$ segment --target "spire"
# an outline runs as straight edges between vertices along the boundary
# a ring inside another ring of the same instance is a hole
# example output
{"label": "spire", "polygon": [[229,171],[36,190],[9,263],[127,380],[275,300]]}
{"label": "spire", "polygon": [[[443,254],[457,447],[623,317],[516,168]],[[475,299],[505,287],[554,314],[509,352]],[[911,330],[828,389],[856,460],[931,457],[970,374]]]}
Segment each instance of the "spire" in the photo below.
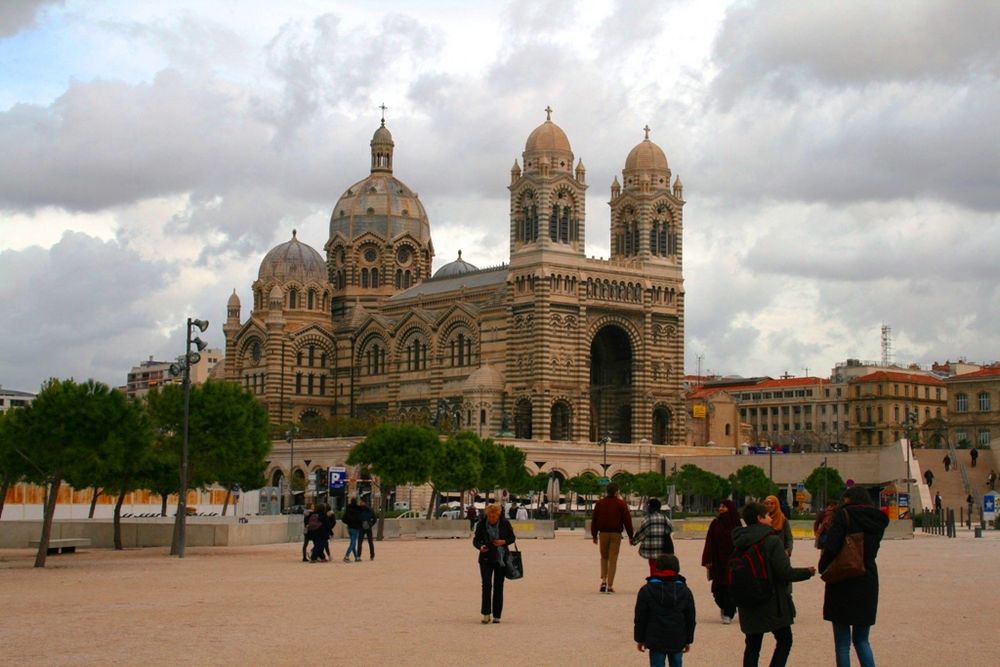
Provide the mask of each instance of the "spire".
{"label": "spire", "polygon": [[584,166],[581,158],[578,162],[575,172],[576,180],[581,183],[585,182],[586,169]]}
{"label": "spire", "polygon": [[392,164],[394,144],[391,133],[385,125],[384,113],[387,108],[384,104],[379,107],[382,111],[381,125],[376,130],[371,141],[371,172],[392,172]]}

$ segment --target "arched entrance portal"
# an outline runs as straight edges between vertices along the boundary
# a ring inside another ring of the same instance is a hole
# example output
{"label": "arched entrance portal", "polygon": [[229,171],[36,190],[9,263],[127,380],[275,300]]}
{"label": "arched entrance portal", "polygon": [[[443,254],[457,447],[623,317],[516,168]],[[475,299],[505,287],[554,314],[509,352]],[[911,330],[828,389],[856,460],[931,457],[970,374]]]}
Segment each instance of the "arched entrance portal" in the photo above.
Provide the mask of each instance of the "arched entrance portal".
{"label": "arched entrance portal", "polygon": [[591,440],[596,441],[608,433],[614,442],[631,442],[633,353],[631,343],[626,333],[617,325],[607,325],[600,330],[591,344],[590,365]]}

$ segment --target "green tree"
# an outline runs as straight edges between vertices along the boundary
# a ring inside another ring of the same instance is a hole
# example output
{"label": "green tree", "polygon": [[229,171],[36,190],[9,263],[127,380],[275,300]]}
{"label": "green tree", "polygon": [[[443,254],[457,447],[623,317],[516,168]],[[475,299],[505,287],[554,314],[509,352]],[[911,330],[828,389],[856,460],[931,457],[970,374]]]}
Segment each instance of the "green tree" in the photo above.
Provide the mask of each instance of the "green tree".
{"label": "green tree", "polygon": [[28,463],[16,447],[14,439],[14,420],[18,418],[21,409],[12,409],[6,412],[0,412],[0,517],[2,517],[6,496],[10,486],[21,480],[27,474],[26,467]]}
{"label": "green tree", "polygon": [[503,466],[503,472],[501,486],[506,489],[512,494],[524,494],[529,490],[531,483],[531,477],[526,468],[526,454],[520,449],[512,445],[499,445]]}
{"label": "green tree", "polygon": [[80,471],[96,470],[102,447],[113,431],[113,408],[111,400],[112,391],[107,385],[90,380],[81,384],[71,380],[51,379],[45,383],[37,396],[14,421],[13,436],[15,446],[30,455],[27,480],[48,485],[39,547],[35,561],[35,567],[44,567],[59,490],[64,480],[78,476]]}
{"label": "green tree", "polygon": [[736,496],[741,499],[747,496],[756,499],[762,499],[769,495],[776,495],[778,491],[778,486],[772,482],[758,465],[749,464],[739,468],[736,472],[729,476],[729,481]]}
{"label": "green tree", "polygon": [[488,501],[491,491],[502,486],[505,480],[505,467],[506,463],[504,455],[500,447],[492,439],[488,438],[480,441],[480,450],[481,472],[478,487]]}
{"label": "green tree", "polygon": [[431,480],[435,495],[441,490],[458,490],[464,498],[465,492],[473,487],[478,483],[482,469],[480,454],[480,443],[478,437],[469,432],[463,432],[451,436],[443,443],[438,460],[435,463],[431,476]]}
{"label": "green tree", "polygon": [[635,475],[626,471],[619,471],[612,476],[611,480],[619,485],[620,490],[622,497],[627,497],[633,493],[634,493],[634,485]]}
{"label": "green tree", "polygon": [[[259,488],[263,483],[264,461],[270,450],[269,426],[266,411],[255,397],[235,383],[211,381],[190,388],[187,488],[203,488],[213,484],[220,484],[228,488],[237,483],[248,485],[248,489]],[[153,478],[165,484],[164,466],[176,460],[175,474],[178,480],[173,486],[180,494],[179,477],[183,430],[183,386],[168,385],[148,396],[148,407],[159,439],[154,452]],[[175,551],[178,532],[175,528]]]}
{"label": "green tree", "polygon": [[[347,459],[348,465],[367,465],[379,479],[382,490],[383,516],[388,507],[389,491],[405,484],[421,485],[429,481],[434,469],[435,462],[439,460],[442,444],[436,432],[429,427],[405,424],[400,425],[384,424],[374,429],[364,440],[352,449]],[[381,539],[383,530],[383,520],[379,520],[379,539]]]}
{"label": "green tree", "polygon": [[604,488],[600,485],[598,476],[591,472],[585,472],[566,480],[566,489],[580,496],[584,496],[586,505],[590,505],[590,497],[600,494]]}
{"label": "green tree", "polygon": [[813,470],[805,480],[804,484],[811,497],[814,511],[818,511],[829,498],[837,499],[841,498],[846,486],[838,470],[828,466],[819,466]]}
{"label": "green tree", "polygon": [[632,484],[632,492],[640,496],[642,504],[644,507],[649,498],[661,498],[667,496],[668,486],[668,482],[666,478],[658,472],[652,471],[635,474]]}

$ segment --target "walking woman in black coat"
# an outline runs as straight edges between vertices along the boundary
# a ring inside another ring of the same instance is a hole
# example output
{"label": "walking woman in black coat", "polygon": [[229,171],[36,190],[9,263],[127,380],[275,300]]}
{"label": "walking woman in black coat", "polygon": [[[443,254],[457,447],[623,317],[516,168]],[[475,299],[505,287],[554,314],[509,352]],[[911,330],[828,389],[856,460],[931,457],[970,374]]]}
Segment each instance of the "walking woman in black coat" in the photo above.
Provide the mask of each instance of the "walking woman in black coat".
{"label": "walking woman in black coat", "polygon": [[836,511],[827,534],[827,539],[819,563],[819,571],[823,572],[833,561],[843,546],[848,533],[864,532],[864,561],[866,573],[861,576],[826,584],[822,618],[833,623],[836,667],[850,667],[850,650],[853,643],[861,667],[875,667],[875,662],[869,640],[870,627],[875,624],[879,592],[879,583],[876,559],[888,518],[872,505],[871,498],[865,489],[854,485],[845,491],[841,508]]}
{"label": "walking woman in black coat", "polygon": [[503,593],[508,547],[515,542],[515,536],[510,522],[503,517],[500,505],[494,504],[486,508],[485,515],[476,525],[473,546],[479,550],[478,560],[482,582],[482,594],[481,611],[483,624],[500,623],[503,607]]}

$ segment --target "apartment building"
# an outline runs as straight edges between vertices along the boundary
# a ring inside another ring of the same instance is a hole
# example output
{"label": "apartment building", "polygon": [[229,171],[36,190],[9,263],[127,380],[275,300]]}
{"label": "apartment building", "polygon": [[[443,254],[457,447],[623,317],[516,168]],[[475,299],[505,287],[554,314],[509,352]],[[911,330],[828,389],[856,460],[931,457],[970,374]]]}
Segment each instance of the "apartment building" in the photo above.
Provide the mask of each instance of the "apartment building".
{"label": "apartment building", "polygon": [[[127,377],[127,383],[124,389],[129,398],[135,398],[145,395],[152,389],[167,384],[180,382],[181,378],[171,376],[169,368],[175,361],[156,361],[151,355],[148,360],[141,363],[130,370]],[[200,353],[200,360],[191,367],[191,384],[202,384],[207,380],[215,367],[219,365],[224,357],[223,351],[219,349],[207,348]]]}
{"label": "apartment building", "polygon": [[960,447],[974,446],[982,448],[991,446],[994,440],[1000,440],[1000,363],[944,379],[948,396],[948,433],[950,441]]}
{"label": "apartment building", "polygon": [[906,433],[908,415],[913,415],[917,426],[932,438],[935,424],[943,425],[947,417],[947,386],[943,380],[928,373],[891,370],[880,370],[853,378],[847,381],[847,404],[852,421],[849,436],[853,447],[876,447],[890,444],[904,437]]}

